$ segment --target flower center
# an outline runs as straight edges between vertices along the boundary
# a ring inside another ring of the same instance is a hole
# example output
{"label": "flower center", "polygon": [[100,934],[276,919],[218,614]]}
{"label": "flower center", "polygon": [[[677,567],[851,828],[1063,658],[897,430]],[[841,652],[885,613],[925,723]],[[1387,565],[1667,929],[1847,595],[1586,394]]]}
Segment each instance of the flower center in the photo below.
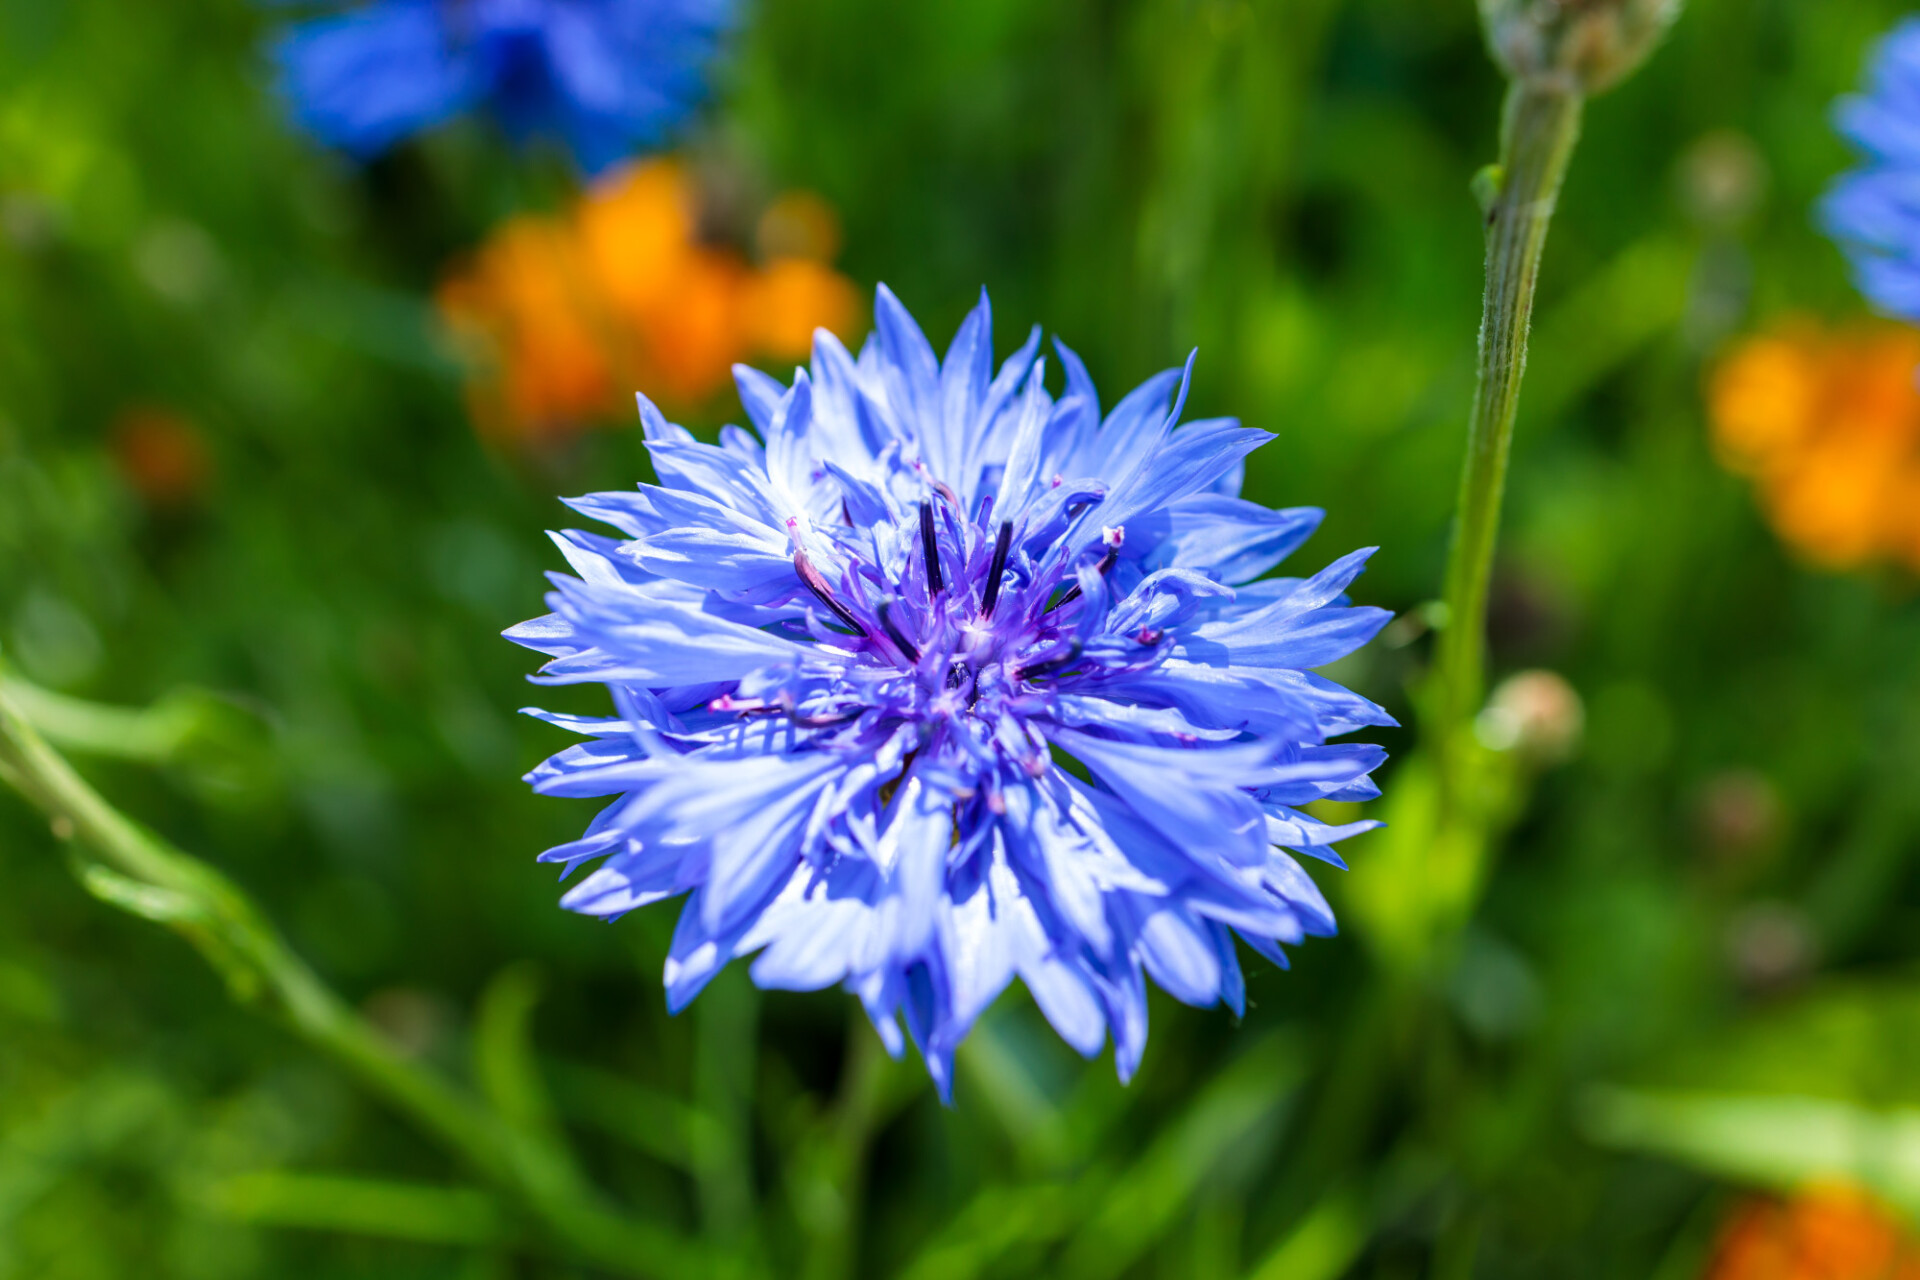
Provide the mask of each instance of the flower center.
{"label": "flower center", "polygon": [[[796,574],[822,610],[807,627],[815,643],[856,656],[825,677],[801,674],[785,693],[730,694],[710,702],[711,709],[751,716],[784,716],[800,728],[829,728],[874,712],[911,719],[993,718],[1005,711],[1040,711],[1047,692],[1065,678],[1114,665],[1118,654],[1088,652],[1110,612],[1106,584],[1119,559],[1123,530],[1105,530],[1100,545],[1069,557],[1061,549],[1091,502],[1065,506],[1036,534],[1018,536],[1014,519],[958,518],[959,499],[937,484],[912,521],[875,530],[870,554],[862,555],[845,539],[830,570],[802,548],[792,554]],[[1122,643],[1132,661],[1155,658],[1162,636],[1145,628]]]}

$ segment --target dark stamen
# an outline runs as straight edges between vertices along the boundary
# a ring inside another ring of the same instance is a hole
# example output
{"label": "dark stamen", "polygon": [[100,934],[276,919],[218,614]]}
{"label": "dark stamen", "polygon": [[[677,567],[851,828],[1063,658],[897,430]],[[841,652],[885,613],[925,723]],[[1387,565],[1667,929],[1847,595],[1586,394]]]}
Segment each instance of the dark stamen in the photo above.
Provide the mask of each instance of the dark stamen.
{"label": "dark stamen", "polygon": [[932,487],[945,501],[957,511],[960,511],[960,502],[954,491],[946,483],[939,481],[934,481]]}
{"label": "dark stamen", "polygon": [[945,586],[938,552],[932,503],[923,502],[920,506],[920,528],[926,565],[929,595],[943,591]]}
{"label": "dark stamen", "polygon": [[856,633],[864,636],[868,633],[859,622],[833,595],[824,577],[812,563],[803,550],[796,550],[794,557],[795,570],[802,581],[822,604]]}
{"label": "dark stamen", "polygon": [[[1048,609],[1049,613],[1066,605],[1082,595],[1082,588],[1077,580]],[[1117,559],[1117,548],[1110,548],[1096,566],[1096,571],[1103,577],[1111,570]]]}
{"label": "dark stamen", "polygon": [[917,664],[920,657],[918,649],[907,639],[893,622],[890,616],[890,604],[882,601],[877,610],[880,622],[887,635],[911,664]]}
{"label": "dark stamen", "polygon": [[990,618],[994,610],[1009,554],[1013,528],[1011,519],[1001,523],[989,569],[981,609],[982,619]]}
{"label": "dark stamen", "polygon": [[1078,661],[1082,651],[1082,645],[1077,641],[1070,643],[1067,653],[1062,656],[1030,667],[1021,667],[1018,673],[1020,678],[1029,680],[1068,667]]}

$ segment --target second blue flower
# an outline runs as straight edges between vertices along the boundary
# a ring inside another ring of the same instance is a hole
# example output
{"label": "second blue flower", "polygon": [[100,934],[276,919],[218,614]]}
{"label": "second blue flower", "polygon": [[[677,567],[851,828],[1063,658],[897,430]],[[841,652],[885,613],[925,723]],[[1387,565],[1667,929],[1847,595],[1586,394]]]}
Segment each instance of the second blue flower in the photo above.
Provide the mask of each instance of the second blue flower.
{"label": "second blue flower", "polygon": [[564,141],[583,168],[596,172],[655,142],[698,103],[705,90],[705,70],[732,10],[731,0],[377,0],[333,15],[311,19],[289,29],[274,47],[284,93],[298,122],[314,136],[359,156],[370,156],[417,132],[470,109],[485,108],[515,137],[548,136]]}

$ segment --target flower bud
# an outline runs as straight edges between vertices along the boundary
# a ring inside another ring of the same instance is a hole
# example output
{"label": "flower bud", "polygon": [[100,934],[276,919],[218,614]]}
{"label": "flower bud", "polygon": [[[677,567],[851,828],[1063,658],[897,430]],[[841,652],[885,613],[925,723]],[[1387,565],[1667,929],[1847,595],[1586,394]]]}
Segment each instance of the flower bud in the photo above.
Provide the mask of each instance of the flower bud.
{"label": "flower bud", "polygon": [[1529,670],[1508,677],[1495,690],[1474,724],[1477,738],[1489,749],[1501,751],[1515,750],[1539,765],[1557,764],[1571,757],[1577,749],[1584,725],[1584,707],[1579,695],[1562,676],[1548,670]]}
{"label": "flower bud", "polygon": [[1680,12],[1680,0],[1480,0],[1482,18],[1493,57],[1514,81],[1586,94],[1601,92],[1635,71]]}

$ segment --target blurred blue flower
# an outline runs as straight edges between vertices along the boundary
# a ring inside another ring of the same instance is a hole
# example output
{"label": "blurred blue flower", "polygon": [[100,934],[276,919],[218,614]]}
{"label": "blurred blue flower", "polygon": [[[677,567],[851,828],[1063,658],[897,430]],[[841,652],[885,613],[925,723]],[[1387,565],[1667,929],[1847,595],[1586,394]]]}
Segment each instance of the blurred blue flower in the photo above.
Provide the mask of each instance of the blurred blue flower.
{"label": "blurred blue flower", "polygon": [[691,110],[705,92],[704,69],[731,14],[732,0],[376,0],[357,9],[296,24],[281,36],[274,49],[283,92],[299,124],[319,139],[366,158],[410,135],[470,109],[484,105],[516,139],[536,134],[563,139],[586,170],[598,171],[652,142]]}
{"label": "blurred blue flower", "polygon": [[1371,552],[1354,552],[1309,578],[1260,578],[1319,525],[1317,509],[1271,510],[1238,498],[1244,457],[1272,437],[1221,418],[1178,425],[1189,381],[1178,369],[1151,377],[1105,416],[1082,362],[1061,345],[1065,395],[1048,394],[1038,329],[995,374],[985,295],[941,362],[910,316],[882,286],[875,333],[856,360],[824,329],[791,388],[742,365],[737,385],[758,435],[729,426],[711,446],[639,405],[659,484],[572,499],[572,508],[624,532],[626,541],[572,530],[554,538],[579,577],[555,575],[550,614],[506,633],[551,657],[537,681],[607,684],[618,715],[602,720],[533,712],[592,739],[555,755],[528,776],[540,794],[617,797],[580,838],[541,855],[566,867],[607,856],[562,902],[606,918],[688,893],[664,973],[670,1006],[682,1008],[729,959],[758,951],[750,974],[764,988],[817,989],[841,981],[860,998],[891,1053],[903,1050],[900,1014],[945,1095],[954,1051],[978,1016],[1017,975],[1067,1042],[1092,1056],[1111,1033],[1122,1078],[1138,1066],[1146,1034],[1146,976],[1189,1004],[1244,1003],[1234,935],[1283,966],[1281,945],[1334,931],[1328,905],[1288,849],[1341,866],[1330,845],[1375,823],[1324,824],[1297,808],[1318,798],[1369,799],[1381,749],[1327,739],[1390,720],[1380,708],[1310,671],[1365,644],[1389,615],[1346,604],[1342,593]]}
{"label": "blurred blue flower", "polygon": [[1865,93],[1842,98],[1836,109],[1837,130],[1863,153],[1867,163],[1839,179],[1820,202],[1820,219],[1824,228],[1850,256],[1857,287],[1879,310],[1912,321],[1920,321],[1920,16],[1902,21],[1882,39],[1871,56]]}

